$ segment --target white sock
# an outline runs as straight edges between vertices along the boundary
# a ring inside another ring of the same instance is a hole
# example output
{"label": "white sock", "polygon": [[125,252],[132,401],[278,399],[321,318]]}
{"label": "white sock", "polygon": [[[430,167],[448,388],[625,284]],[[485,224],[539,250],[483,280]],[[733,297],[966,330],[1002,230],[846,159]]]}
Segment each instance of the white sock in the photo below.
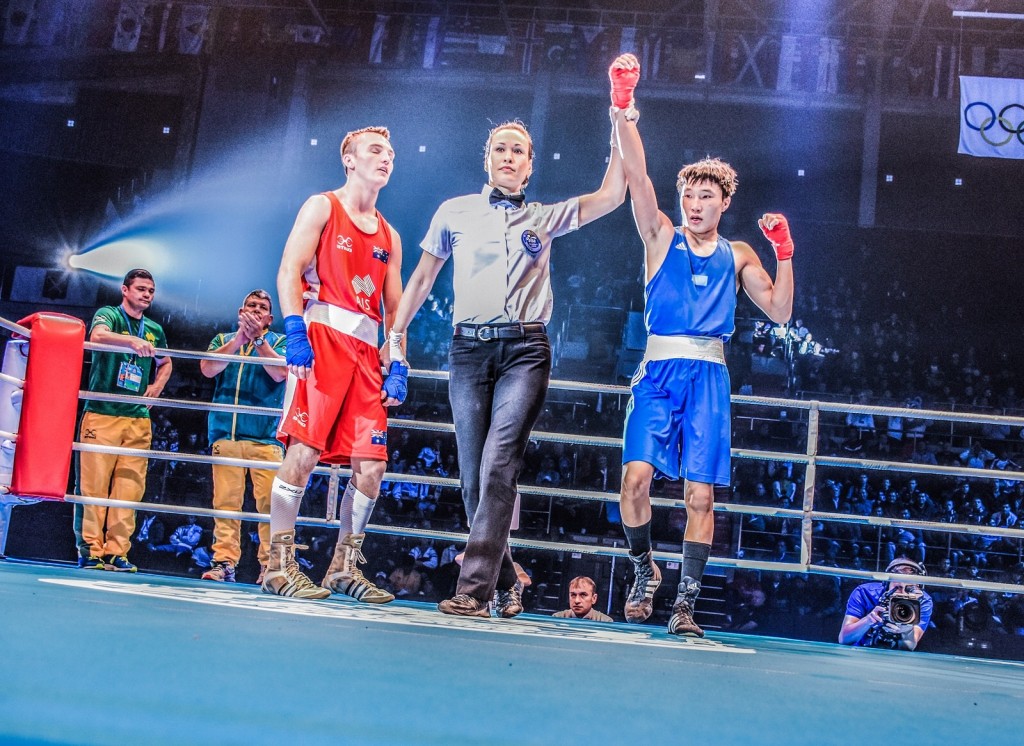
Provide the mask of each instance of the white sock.
{"label": "white sock", "polygon": [[305,491],[305,487],[300,487],[289,484],[275,477],[273,481],[271,495],[270,528],[272,534],[283,531],[294,531],[303,496]]}
{"label": "white sock", "polygon": [[339,536],[343,539],[346,535],[363,533],[375,505],[375,499],[368,496],[356,489],[352,480],[350,480],[342,497],[340,509],[340,523]]}

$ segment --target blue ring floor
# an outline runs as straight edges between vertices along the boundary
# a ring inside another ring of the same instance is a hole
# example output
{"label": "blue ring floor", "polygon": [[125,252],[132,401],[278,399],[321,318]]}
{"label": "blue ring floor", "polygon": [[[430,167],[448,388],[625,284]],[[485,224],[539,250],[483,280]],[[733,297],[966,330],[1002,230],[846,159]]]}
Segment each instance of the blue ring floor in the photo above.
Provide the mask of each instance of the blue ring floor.
{"label": "blue ring floor", "polygon": [[593,623],[524,614],[514,620],[451,618],[422,603],[396,601],[385,606],[368,606],[345,600],[299,601],[263,595],[257,587],[145,574],[133,575],[9,561],[0,563],[0,744],[475,744],[737,744],[964,743],[1021,744],[1019,713],[1024,711],[1024,664],[930,654],[869,650],[756,636],[713,634],[704,640],[674,638],[659,627]]}

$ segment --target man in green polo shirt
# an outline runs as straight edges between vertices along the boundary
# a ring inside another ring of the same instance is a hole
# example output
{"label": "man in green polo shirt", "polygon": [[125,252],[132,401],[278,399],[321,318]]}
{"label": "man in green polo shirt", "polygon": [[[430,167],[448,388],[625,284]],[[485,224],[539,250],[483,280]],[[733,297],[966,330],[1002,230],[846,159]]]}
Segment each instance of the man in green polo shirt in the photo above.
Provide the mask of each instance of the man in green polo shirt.
{"label": "man in green polo shirt", "polygon": [[[141,449],[150,449],[152,434],[148,400],[161,394],[172,372],[171,358],[156,356],[156,349],[167,347],[163,327],[143,315],[153,302],[156,287],[151,273],[144,269],[133,269],[126,274],[121,288],[122,302],[117,306],[106,306],[97,310],[91,322],[89,342],[125,347],[125,352],[93,352],[88,391],[139,397],[139,403],[86,401],[80,429],[81,443]],[[80,514],[80,566],[86,569],[103,569],[134,573],[137,567],[126,559],[135,523],[135,510],[126,508],[83,505]],[[79,456],[78,487],[82,495],[135,502],[141,501],[145,490],[148,457],[81,452]]]}
{"label": "man in green polo shirt", "polygon": [[[279,366],[202,359],[200,366],[203,375],[215,379],[214,403],[247,406],[282,407],[287,369]],[[275,437],[278,418],[264,415],[211,411],[208,420],[209,439],[213,456],[280,462],[284,455],[283,446]],[[263,360],[284,360],[285,337],[269,330],[272,320],[272,301],[266,290],[254,290],[246,296],[238,313],[237,331],[215,335],[207,350],[216,353],[240,355]],[[206,580],[234,582],[236,568],[241,556],[239,519],[215,518],[212,567],[201,577]],[[241,511],[245,492],[245,467],[213,465],[213,507],[218,510]],[[269,514],[274,470],[249,468],[257,512]],[[260,582],[269,556],[270,542],[269,523],[259,523],[260,544],[258,558],[261,567]]]}

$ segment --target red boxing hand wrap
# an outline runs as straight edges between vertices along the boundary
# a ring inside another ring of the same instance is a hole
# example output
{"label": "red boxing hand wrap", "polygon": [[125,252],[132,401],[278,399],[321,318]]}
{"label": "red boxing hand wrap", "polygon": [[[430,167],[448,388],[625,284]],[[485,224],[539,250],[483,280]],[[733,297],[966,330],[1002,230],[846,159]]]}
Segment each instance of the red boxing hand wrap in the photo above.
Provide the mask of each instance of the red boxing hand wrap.
{"label": "red boxing hand wrap", "polygon": [[763,234],[773,246],[778,261],[784,261],[792,258],[794,251],[794,245],[786,218],[780,214],[765,214],[758,222]]}
{"label": "red boxing hand wrap", "polygon": [[609,69],[609,77],[611,84],[611,98],[613,106],[622,109],[629,108],[633,100],[633,94],[639,79],[640,73],[639,63],[632,54],[622,55],[613,62]]}

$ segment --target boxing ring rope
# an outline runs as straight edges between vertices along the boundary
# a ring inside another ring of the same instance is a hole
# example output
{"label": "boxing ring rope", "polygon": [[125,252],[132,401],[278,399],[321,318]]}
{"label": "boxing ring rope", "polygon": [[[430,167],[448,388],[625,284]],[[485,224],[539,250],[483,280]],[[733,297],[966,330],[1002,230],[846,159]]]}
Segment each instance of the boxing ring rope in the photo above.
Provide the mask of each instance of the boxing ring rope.
{"label": "boxing ring rope", "polygon": [[[734,448],[731,455],[737,459],[786,462],[805,465],[803,504],[801,510],[716,501],[715,512],[791,519],[801,521],[800,561],[788,563],[740,558],[712,557],[709,564],[727,568],[793,573],[806,573],[875,580],[890,580],[897,577],[883,572],[820,565],[811,561],[811,545],[815,521],[851,523],[879,527],[904,527],[953,534],[997,536],[1014,539],[1024,539],[1024,530],[860,515],[813,510],[817,467],[882,470],[939,476],[1024,481],[1024,471],[1008,471],[817,455],[821,413],[852,413],[976,424],[996,424],[1024,427],[1024,419],[997,415],[977,415],[941,411],[737,395],[732,397],[733,405],[808,410],[806,452]],[[65,502],[267,523],[270,516],[258,513],[149,502],[131,502],[69,494],[64,495]],[[274,470],[282,463],[165,451],[132,449],[73,442],[72,450],[146,457],[150,459]],[[577,542],[548,541],[512,536],[508,543],[516,548],[555,552],[572,552],[623,559],[628,549]],[[299,516],[298,525],[321,528],[337,528],[337,493],[340,480],[352,474],[351,469],[335,465],[316,467],[313,473],[329,477],[326,517]],[[147,404],[175,409],[227,412],[281,417],[280,408],[219,404],[158,397]],[[614,503],[618,501],[618,493],[524,485],[518,491],[524,495]],[[467,537],[465,533],[370,523],[368,529],[374,533],[464,543]],[[533,440],[607,448],[621,448],[620,438],[537,431],[530,434]],[[942,578],[929,576],[927,584],[1004,593],[1024,593],[1024,586],[969,578]],[[283,366],[283,361],[259,361],[243,356],[160,348],[157,356]],[[628,396],[629,387],[553,379],[550,389]],[[458,479],[388,471],[382,480],[459,489]],[[453,424],[389,417],[389,427],[453,434]],[[80,400],[138,403],[138,396],[79,391]],[[410,378],[448,381],[446,371],[410,370]],[[682,508],[685,504],[681,498],[652,496],[653,507]],[[0,317],[0,326],[27,338],[31,331]],[[122,347],[85,342],[86,350],[124,352]],[[654,551],[654,558],[664,562],[678,561],[678,552]],[[18,388],[23,383],[20,379],[4,374],[2,381]],[[0,438],[16,442],[17,434],[0,430]],[[3,497],[23,501],[26,497],[11,495]]]}

